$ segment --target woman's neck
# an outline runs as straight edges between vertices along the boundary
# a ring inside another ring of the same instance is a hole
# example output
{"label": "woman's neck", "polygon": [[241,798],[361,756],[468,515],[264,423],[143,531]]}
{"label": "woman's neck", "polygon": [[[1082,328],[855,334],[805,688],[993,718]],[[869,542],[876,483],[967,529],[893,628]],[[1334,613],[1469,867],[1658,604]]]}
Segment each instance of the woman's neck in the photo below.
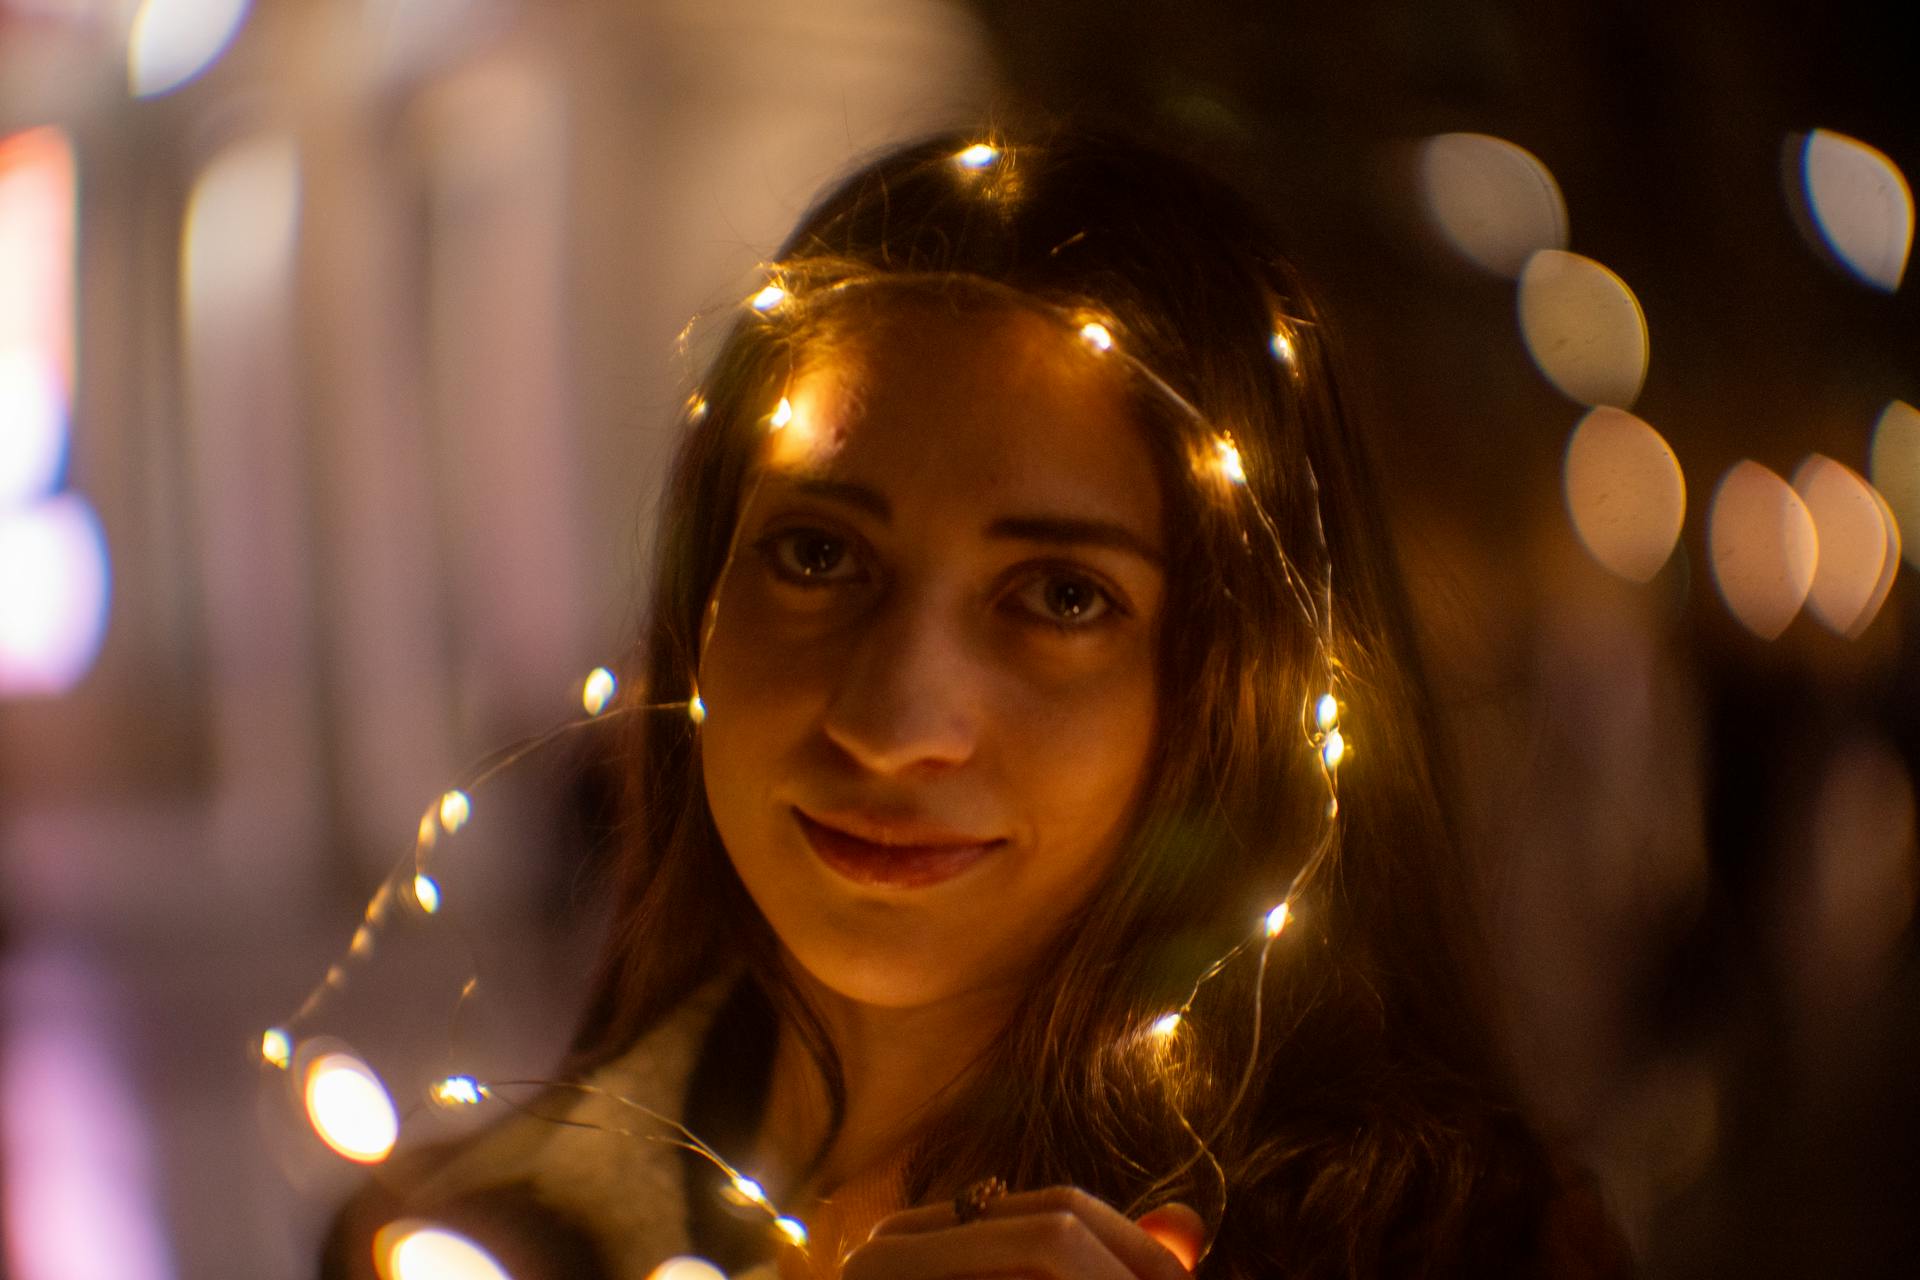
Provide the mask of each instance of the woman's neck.
{"label": "woman's neck", "polygon": [[887,1164],[901,1155],[957,1088],[969,1080],[1011,1014],[1016,993],[1002,990],[967,994],[928,1007],[888,1009],[859,1004],[807,982],[807,995],[820,1014],[839,1058],[845,1087],[846,1107],[843,1123],[804,1187],[793,1185],[814,1159],[827,1135],[830,1107],[824,1078],[797,1034],[784,1021],[780,1031],[759,1154],[768,1167],[783,1172],[780,1181],[811,1198],[829,1194],[848,1181]]}

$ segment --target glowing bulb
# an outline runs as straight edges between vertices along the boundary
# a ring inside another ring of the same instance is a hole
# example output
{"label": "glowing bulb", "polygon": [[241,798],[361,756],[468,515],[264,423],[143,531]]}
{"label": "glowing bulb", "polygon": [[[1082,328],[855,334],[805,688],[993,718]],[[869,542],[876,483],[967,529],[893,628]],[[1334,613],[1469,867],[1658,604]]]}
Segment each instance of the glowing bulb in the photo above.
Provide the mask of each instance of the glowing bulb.
{"label": "glowing bulb", "polygon": [[983,169],[996,161],[1000,153],[998,149],[987,143],[977,143],[967,147],[955,155],[954,159],[962,167],[973,170]]}
{"label": "glowing bulb", "polygon": [[769,419],[770,428],[777,431],[783,429],[793,421],[794,413],[790,400],[783,396]]}
{"label": "glowing bulb", "polygon": [[1295,358],[1295,348],[1289,335],[1282,331],[1275,330],[1271,339],[1271,349],[1274,356],[1289,366],[1293,365]]}
{"label": "glowing bulb", "polygon": [[1288,902],[1282,902],[1268,912],[1265,919],[1265,928],[1267,936],[1271,937],[1279,935],[1285,928],[1290,918],[1290,908]]}
{"label": "glowing bulb", "polygon": [[1322,759],[1328,769],[1337,768],[1347,753],[1346,743],[1340,731],[1336,728],[1327,733],[1321,748]]}
{"label": "glowing bulb", "polygon": [[582,701],[584,708],[589,715],[599,715],[610,702],[616,690],[617,685],[614,675],[605,667],[596,667],[588,676],[583,687]]}
{"label": "glowing bulb", "polygon": [[1223,475],[1232,482],[1238,484],[1245,482],[1246,477],[1240,454],[1230,437],[1223,436],[1215,440],[1217,463]]}
{"label": "glowing bulb", "polygon": [[731,1181],[732,1187],[744,1201],[764,1207],[770,1207],[770,1203],[761,1185],[753,1179],[740,1175],[734,1175]]}
{"label": "glowing bulb", "polygon": [[273,1027],[264,1032],[261,1039],[260,1050],[262,1059],[269,1064],[283,1070],[287,1068],[291,1059],[292,1043],[288,1033],[281,1028]]}
{"label": "glowing bulb", "polygon": [[690,398],[688,405],[688,418],[690,422],[698,423],[704,420],[707,415],[709,408],[708,402],[704,396],[696,395]]}
{"label": "glowing bulb", "polygon": [[450,834],[457,832],[471,817],[471,806],[469,798],[462,790],[454,789],[445,793],[439,803],[438,812],[440,824]]}
{"label": "glowing bulb", "polygon": [[750,305],[753,309],[764,314],[778,307],[788,296],[787,291],[777,283],[770,283],[752,297]]}
{"label": "glowing bulb", "polygon": [[1317,726],[1323,732],[1332,730],[1338,721],[1338,702],[1332,692],[1321,695],[1316,704],[1315,717]]}
{"label": "glowing bulb", "polygon": [[1098,322],[1090,321],[1083,325],[1079,331],[1080,336],[1088,345],[1101,352],[1109,351],[1113,347],[1114,340],[1110,330],[1104,325]]}
{"label": "glowing bulb", "polygon": [[688,712],[690,720],[697,726],[704,722],[707,713],[701,698],[697,694],[688,702]]}
{"label": "glowing bulb", "polygon": [[1170,1012],[1157,1019],[1151,1026],[1150,1031],[1155,1037],[1165,1040],[1177,1032],[1183,1021],[1180,1012]]}
{"label": "glowing bulb", "polygon": [[665,1260],[647,1276],[645,1280],[727,1280],[725,1274],[706,1260],[690,1256],[680,1256]]}
{"label": "glowing bulb", "polygon": [[376,1163],[387,1158],[398,1136],[398,1117],[387,1090],[370,1067],[349,1053],[335,1052],[319,1057],[308,1070],[305,1088],[305,1101],[309,1120],[319,1137],[340,1156],[361,1163]]}
{"label": "glowing bulb", "polygon": [[415,899],[424,913],[431,915],[437,912],[441,904],[441,896],[436,882],[431,878],[423,874],[418,874],[414,877],[412,886]]}
{"label": "glowing bulb", "polygon": [[454,1075],[437,1082],[432,1086],[431,1095],[435,1102],[445,1107],[478,1106],[485,1098],[485,1090],[473,1077],[465,1075]]}
{"label": "glowing bulb", "polygon": [[780,1216],[775,1219],[774,1227],[796,1248],[804,1248],[808,1240],[808,1233],[804,1224],[797,1219],[790,1216]]}
{"label": "glowing bulb", "polygon": [[400,1222],[383,1227],[375,1239],[375,1261],[381,1280],[512,1280],[505,1268],[478,1244],[453,1231],[416,1222]]}

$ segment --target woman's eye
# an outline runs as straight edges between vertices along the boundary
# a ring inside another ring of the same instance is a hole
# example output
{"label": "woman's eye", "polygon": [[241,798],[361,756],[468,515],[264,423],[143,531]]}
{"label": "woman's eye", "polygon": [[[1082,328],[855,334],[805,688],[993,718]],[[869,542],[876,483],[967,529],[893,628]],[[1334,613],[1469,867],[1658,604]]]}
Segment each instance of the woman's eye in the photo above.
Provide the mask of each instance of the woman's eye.
{"label": "woman's eye", "polygon": [[1115,609],[1115,603],[1110,593],[1093,580],[1081,575],[1055,572],[1039,577],[1021,589],[1018,598],[1023,607],[1044,621],[1065,629],[1091,626]]}
{"label": "woman's eye", "polygon": [[793,529],[778,532],[761,540],[757,547],[777,573],[791,581],[802,583],[816,583],[852,580],[860,575],[846,539],[822,530],[812,529]]}

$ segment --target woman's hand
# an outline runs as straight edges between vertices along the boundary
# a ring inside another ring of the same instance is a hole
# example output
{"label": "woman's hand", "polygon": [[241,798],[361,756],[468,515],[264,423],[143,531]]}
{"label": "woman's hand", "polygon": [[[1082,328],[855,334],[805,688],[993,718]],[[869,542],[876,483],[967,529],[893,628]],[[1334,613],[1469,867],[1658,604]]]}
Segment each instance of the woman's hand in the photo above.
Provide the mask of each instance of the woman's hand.
{"label": "woman's hand", "polygon": [[1166,1205],[1133,1221],[1097,1198],[1074,1187],[1058,1187],[1007,1195],[989,1203],[977,1219],[961,1224],[952,1208],[940,1204],[908,1210],[881,1221],[868,1242],[853,1252],[844,1263],[841,1280],[943,1280],[987,1274],[1049,1280],[1185,1280],[1200,1252],[1205,1230],[1197,1214],[1182,1204]]}

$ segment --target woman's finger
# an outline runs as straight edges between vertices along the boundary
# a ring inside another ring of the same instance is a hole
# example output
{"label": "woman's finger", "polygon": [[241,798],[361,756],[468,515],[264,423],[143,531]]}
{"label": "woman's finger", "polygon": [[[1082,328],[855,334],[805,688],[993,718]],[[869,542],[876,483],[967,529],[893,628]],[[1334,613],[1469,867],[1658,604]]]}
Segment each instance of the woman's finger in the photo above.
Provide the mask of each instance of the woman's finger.
{"label": "woman's finger", "polygon": [[1175,1256],[1185,1270],[1191,1272],[1197,1263],[1206,1239],[1205,1225],[1198,1213],[1184,1204],[1171,1203],[1152,1210],[1135,1220],[1138,1226]]}
{"label": "woman's finger", "polygon": [[[990,1202],[979,1219],[963,1228],[949,1205],[929,1205],[892,1215],[874,1228],[873,1241],[888,1237],[953,1233],[1003,1221],[1024,1218],[1057,1218],[1056,1228],[1064,1231],[1068,1220],[1076,1223],[1125,1269],[1125,1274],[1144,1280],[1177,1280],[1188,1273],[1180,1252],[1096,1197],[1075,1187],[1057,1187],[1011,1194]],[[1169,1219],[1173,1232],[1183,1228],[1186,1220],[1176,1217]]]}

